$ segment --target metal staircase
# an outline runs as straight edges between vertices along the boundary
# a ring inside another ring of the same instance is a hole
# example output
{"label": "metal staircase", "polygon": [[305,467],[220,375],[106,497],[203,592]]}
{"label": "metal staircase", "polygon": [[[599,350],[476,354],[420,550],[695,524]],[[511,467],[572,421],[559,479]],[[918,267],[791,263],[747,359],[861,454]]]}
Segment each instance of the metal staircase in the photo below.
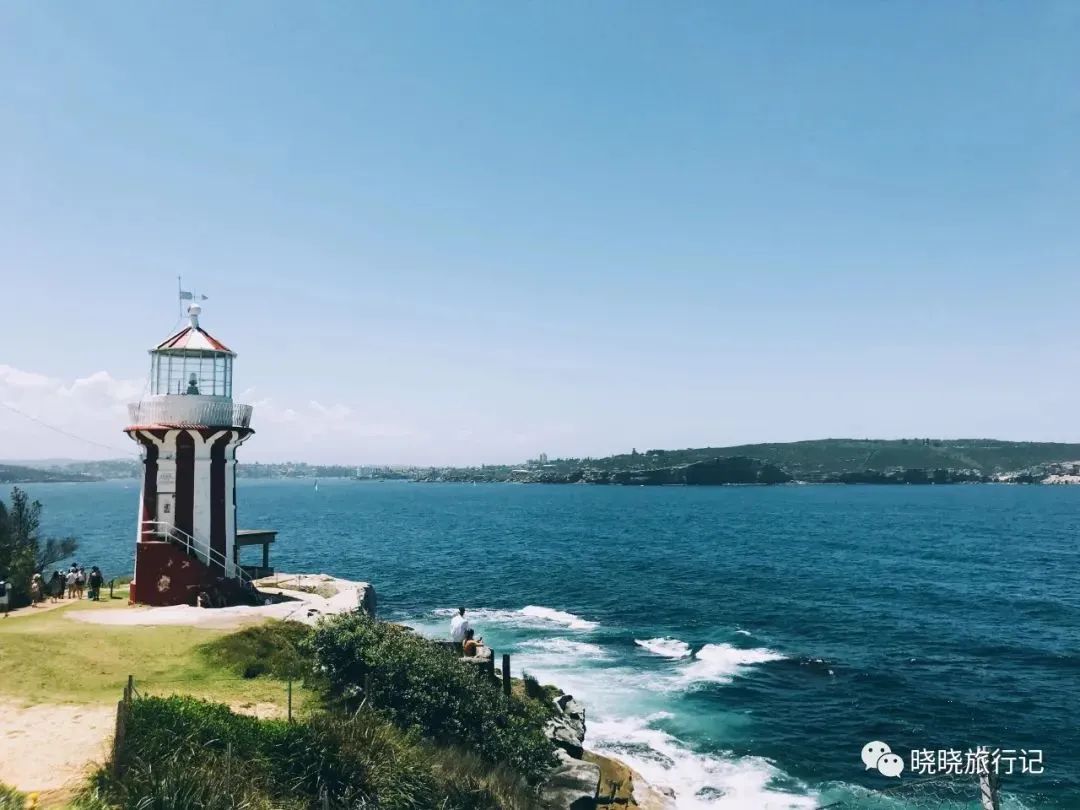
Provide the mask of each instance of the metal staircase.
{"label": "metal staircase", "polygon": [[242,584],[253,584],[252,578],[240,565],[212,547],[208,542],[201,540],[171,524],[160,521],[142,521],[143,534],[151,534],[184,549],[186,553],[203,563],[212,570],[221,570],[226,578],[239,580]]}

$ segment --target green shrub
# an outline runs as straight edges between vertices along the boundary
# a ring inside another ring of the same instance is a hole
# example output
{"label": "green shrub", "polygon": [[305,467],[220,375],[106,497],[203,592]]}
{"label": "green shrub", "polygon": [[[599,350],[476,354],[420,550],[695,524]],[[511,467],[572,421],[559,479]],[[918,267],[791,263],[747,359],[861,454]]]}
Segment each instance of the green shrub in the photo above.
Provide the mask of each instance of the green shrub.
{"label": "green shrub", "polygon": [[[438,744],[462,747],[493,765],[504,764],[535,784],[554,766],[554,747],[542,732],[547,713],[536,701],[502,695],[497,683],[485,678],[476,666],[463,663],[451,653],[398,626],[375,621],[362,613],[351,613],[323,620],[303,646],[329,695],[352,705],[362,701],[384,712],[400,727],[414,730]],[[370,676],[370,694],[362,695],[362,686]]]}
{"label": "green shrub", "polygon": [[400,730],[376,712],[365,708],[348,717],[323,715],[296,724],[237,715],[224,706],[184,697],[138,699],[132,703],[124,743],[119,752],[120,778],[113,779],[111,767],[97,773],[78,803],[87,809],[108,806],[134,810],[222,810],[228,808],[297,810],[315,806],[325,794],[333,807],[384,808],[391,810],[437,807],[447,810],[526,810],[533,807],[534,796],[513,773],[496,770],[472,755],[440,749]]}
{"label": "green shrub", "polygon": [[303,677],[310,669],[300,650],[300,645],[313,631],[309,626],[293,621],[269,621],[228,635],[202,646],[200,651],[211,660],[248,679],[265,675],[284,679]]}
{"label": "green shrub", "polygon": [[545,688],[539,682],[535,677],[524,672],[522,675],[524,691],[527,697],[536,700],[546,700],[547,696]]}
{"label": "green shrub", "polygon": [[25,806],[26,796],[22,793],[0,782],[0,810],[22,810]]}

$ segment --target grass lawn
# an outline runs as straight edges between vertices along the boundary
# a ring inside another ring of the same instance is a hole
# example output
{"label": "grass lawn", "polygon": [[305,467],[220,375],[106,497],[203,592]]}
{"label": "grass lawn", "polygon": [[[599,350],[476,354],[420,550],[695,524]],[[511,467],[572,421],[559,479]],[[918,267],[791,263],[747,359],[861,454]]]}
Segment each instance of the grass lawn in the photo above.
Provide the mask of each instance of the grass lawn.
{"label": "grass lawn", "polygon": [[[129,610],[126,591],[116,598],[99,602],[82,601],[32,615],[0,619],[0,646],[5,664],[0,681],[0,698],[30,705],[39,703],[110,704],[118,701],[129,674],[134,676],[136,689],[143,694],[187,694],[226,703],[235,707],[284,708],[287,700],[285,681],[264,677],[244,679],[201,653],[199,647],[236,631],[186,626],[113,626],[68,619],[68,612]],[[294,684],[293,707],[297,710],[307,697],[299,684]]]}

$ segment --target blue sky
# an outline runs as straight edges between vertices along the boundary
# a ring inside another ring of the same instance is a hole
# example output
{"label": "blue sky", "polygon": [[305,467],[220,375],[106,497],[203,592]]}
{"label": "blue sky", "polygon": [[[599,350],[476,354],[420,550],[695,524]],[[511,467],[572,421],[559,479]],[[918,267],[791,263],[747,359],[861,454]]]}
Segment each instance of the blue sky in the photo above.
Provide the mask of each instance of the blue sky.
{"label": "blue sky", "polygon": [[[68,3],[13,0],[0,5],[0,268],[6,300],[0,331],[0,400],[79,436],[125,450],[123,401],[137,395],[148,368],[145,349],[165,336],[176,319],[176,276],[210,296],[202,323],[239,353],[236,386],[257,408],[247,459],[411,463],[509,462],[535,455],[598,455],[627,450],[837,436],[978,436],[1079,441],[1076,308],[1080,297],[1080,6],[1070,2],[591,3]],[[0,411],[0,458],[115,455]]]}

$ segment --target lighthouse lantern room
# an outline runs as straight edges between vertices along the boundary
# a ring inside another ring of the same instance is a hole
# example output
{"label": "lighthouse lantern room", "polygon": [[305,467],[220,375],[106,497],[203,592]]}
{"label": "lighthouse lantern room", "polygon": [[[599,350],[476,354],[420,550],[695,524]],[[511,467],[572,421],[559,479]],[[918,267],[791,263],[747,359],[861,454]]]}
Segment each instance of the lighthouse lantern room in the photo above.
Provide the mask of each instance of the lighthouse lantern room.
{"label": "lighthouse lantern room", "polygon": [[[200,326],[201,307],[193,302],[188,309],[190,324],[152,349],[148,396],[129,406],[130,424],[124,431],[141,446],[143,470],[136,539],[135,577],[131,587],[132,601],[155,605],[193,603],[202,590],[233,602],[250,597],[251,574],[265,575],[268,571],[268,544],[273,541],[273,532],[242,532],[238,543],[235,488],[236,449],[251,436],[251,406],[232,402],[234,353]],[[257,543],[263,544],[263,564],[257,572],[239,565],[238,546]]]}

